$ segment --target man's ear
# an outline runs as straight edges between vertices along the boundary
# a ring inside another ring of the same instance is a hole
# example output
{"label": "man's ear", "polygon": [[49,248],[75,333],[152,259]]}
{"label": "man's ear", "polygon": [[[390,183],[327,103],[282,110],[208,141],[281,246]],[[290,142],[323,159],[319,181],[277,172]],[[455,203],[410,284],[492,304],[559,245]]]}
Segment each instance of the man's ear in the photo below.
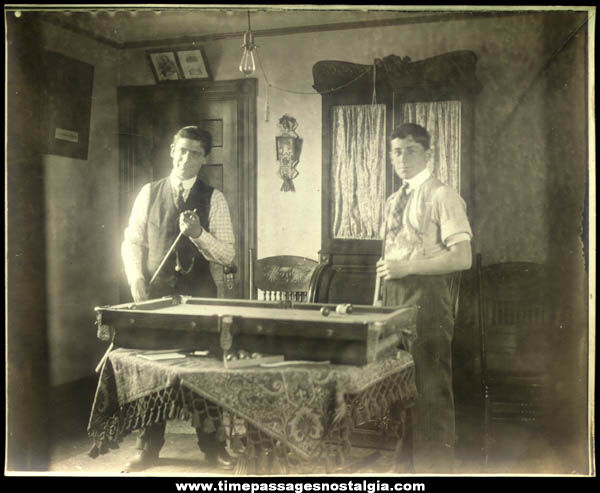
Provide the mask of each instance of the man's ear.
{"label": "man's ear", "polygon": [[430,162],[433,158],[433,147],[430,146],[428,150],[425,151],[425,157],[427,162]]}
{"label": "man's ear", "polygon": [[174,147],[174,144],[171,144],[170,147],[170,156],[173,157],[174,149],[175,145]]}

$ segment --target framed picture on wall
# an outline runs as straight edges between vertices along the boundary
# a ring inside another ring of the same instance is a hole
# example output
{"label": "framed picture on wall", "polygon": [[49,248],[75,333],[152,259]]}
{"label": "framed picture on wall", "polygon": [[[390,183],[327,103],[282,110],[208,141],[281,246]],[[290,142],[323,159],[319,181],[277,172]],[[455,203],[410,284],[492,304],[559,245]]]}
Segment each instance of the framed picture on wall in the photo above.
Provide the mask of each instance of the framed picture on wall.
{"label": "framed picture on wall", "polygon": [[157,82],[179,80],[183,78],[174,53],[172,50],[162,50],[158,51],[148,52],[148,56]]}
{"label": "framed picture on wall", "polygon": [[189,49],[177,50],[177,56],[184,79],[193,79],[210,80],[211,77],[209,69],[203,50],[200,48],[193,48]]}
{"label": "framed picture on wall", "polygon": [[87,160],[90,131],[90,122],[92,102],[94,71],[94,66],[56,52],[45,51],[41,68],[44,85],[42,96],[42,109],[43,153]]}
{"label": "framed picture on wall", "polygon": [[276,136],[276,160],[288,164],[299,160],[302,144],[302,140],[294,136]]}

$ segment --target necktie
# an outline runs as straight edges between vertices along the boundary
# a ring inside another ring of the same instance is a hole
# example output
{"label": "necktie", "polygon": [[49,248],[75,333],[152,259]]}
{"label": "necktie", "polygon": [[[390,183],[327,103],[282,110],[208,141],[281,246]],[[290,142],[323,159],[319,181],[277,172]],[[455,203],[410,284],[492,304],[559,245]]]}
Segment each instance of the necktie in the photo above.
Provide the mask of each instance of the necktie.
{"label": "necktie", "polygon": [[183,185],[179,182],[178,188],[178,192],[176,204],[178,211],[181,212],[184,210],[185,206],[184,194],[184,190]]}
{"label": "necktie", "polygon": [[404,181],[400,189],[396,202],[391,206],[388,229],[388,234],[392,239],[401,231],[403,224],[403,216],[412,191],[408,186],[408,182]]}

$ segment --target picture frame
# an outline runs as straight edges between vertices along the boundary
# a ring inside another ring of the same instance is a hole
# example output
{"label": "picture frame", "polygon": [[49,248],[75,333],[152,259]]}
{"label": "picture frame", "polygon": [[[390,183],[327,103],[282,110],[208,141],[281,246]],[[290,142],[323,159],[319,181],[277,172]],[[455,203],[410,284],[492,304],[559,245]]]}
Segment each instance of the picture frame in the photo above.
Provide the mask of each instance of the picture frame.
{"label": "picture frame", "polygon": [[94,80],[94,66],[54,51],[44,51],[41,68],[45,83],[41,107],[43,117],[41,127],[43,135],[42,146],[43,153],[84,160],[88,160],[88,148],[90,132],[93,86]]}
{"label": "picture frame", "polygon": [[147,52],[153,72],[158,83],[163,82],[180,80],[183,78],[179,64],[173,50],[164,50],[160,50]]}
{"label": "picture frame", "polygon": [[193,48],[179,49],[176,52],[177,58],[183,79],[188,79],[211,80],[212,78],[206,58],[203,49],[198,47],[191,47]]}

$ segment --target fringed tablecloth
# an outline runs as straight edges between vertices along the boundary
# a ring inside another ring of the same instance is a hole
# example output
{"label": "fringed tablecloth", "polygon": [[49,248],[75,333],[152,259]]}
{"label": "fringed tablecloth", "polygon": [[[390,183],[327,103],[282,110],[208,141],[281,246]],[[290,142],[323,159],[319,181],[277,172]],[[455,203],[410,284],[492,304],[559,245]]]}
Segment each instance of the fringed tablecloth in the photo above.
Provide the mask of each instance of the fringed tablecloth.
{"label": "fringed tablecloth", "polygon": [[246,426],[246,454],[250,455],[259,448],[271,450],[273,458],[284,469],[291,455],[306,460],[322,457],[326,461],[350,448],[350,433],[355,425],[373,420],[388,424],[391,410],[410,407],[416,396],[413,359],[408,352],[400,351],[394,356],[361,367],[342,365],[300,365],[265,368],[224,369],[222,362],[212,358],[188,356],[181,359],[151,361],[138,356],[144,351],[117,349],[110,354],[102,370],[87,431],[95,443],[89,454],[94,457],[116,447],[121,440],[132,431],[166,419],[191,419],[194,427],[211,420],[217,428],[227,414],[231,420],[243,420]]}

